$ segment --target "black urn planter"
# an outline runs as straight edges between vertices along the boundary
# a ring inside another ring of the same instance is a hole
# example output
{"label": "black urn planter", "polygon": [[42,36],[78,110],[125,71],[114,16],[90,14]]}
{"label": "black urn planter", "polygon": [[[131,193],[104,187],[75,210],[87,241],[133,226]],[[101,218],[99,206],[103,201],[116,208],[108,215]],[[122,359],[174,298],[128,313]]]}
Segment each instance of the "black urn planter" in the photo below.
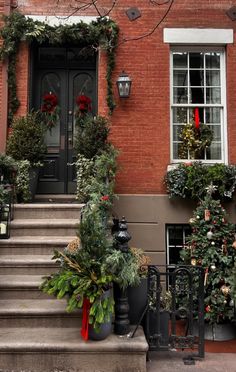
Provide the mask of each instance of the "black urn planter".
{"label": "black urn planter", "polygon": [[89,325],[88,336],[89,340],[98,341],[104,340],[105,339],[111,334],[112,330],[112,316],[111,316],[109,321],[105,323],[101,324],[100,330],[97,333],[95,330],[93,327],[94,326]]}
{"label": "black urn planter", "polygon": [[141,278],[140,284],[138,286],[132,287],[128,287],[127,291],[128,295],[129,309],[129,320],[131,325],[136,325],[139,323],[147,304],[147,289],[148,285],[147,278]]}
{"label": "black urn planter", "polygon": [[[107,321],[101,324],[100,329],[97,331],[96,332],[93,326],[89,324],[88,329],[88,339],[91,340],[96,341],[100,341],[105,339],[111,334],[112,330],[112,314],[110,314],[110,319]],[[113,296],[112,290],[111,289],[107,289],[102,295],[101,298],[104,299]]]}

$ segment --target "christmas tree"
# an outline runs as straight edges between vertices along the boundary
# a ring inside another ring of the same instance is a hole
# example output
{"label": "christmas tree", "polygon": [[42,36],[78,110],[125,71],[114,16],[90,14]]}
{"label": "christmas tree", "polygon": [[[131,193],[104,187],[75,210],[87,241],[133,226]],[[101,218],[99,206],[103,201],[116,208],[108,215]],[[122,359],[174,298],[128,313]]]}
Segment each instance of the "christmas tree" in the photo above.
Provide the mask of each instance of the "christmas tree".
{"label": "christmas tree", "polygon": [[212,184],[208,188],[206,197],[199,204],[194,213],[194,217],[189,220],[192,230],[192,234],[188,237],[186,246],[181,252],[181,257],[187,264],[203,266],[205,273],[204,283],[205,293],[205,319],[211,323],[219,323],[232,320],[234,316],[234,302],[232,294],[232,289],[234,286],[235,277],[233,271],[236,259],[235,225],[227,221],[225,209],[222,206],[220,201],[213,198],[215,188]]}

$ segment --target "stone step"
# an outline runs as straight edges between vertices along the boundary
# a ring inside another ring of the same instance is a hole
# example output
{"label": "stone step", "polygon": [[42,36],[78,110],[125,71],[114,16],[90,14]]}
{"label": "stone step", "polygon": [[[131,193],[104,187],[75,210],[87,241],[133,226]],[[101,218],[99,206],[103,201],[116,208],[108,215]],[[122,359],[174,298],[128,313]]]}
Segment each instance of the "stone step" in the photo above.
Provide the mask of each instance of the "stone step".
{"label": "stone step", "polygon": [[14,219],[63,219],[67,218],[80,220],[80,211],[84,204],[52,203],[33,203],[29,204],[14,204]]}
{"label": "stone step", "polygon": [[35,275],[44,275],[49,274],[56,271],[59,265],[53,260],[51,255],[2,255],[0,258],[0,275],[18,275],[22,274]]}
{"label": "stone step", "polygon": [[11,237],[18,236],[33,236],[37,235],[48,236],[55,236],[59,237],[68,236],[73,236],[76,234],[76,230],[78,226],[79,220],[77,219],[19,219],[15,219],[11,222],[10,235]]}
{"label": "stone step", "polygon": [[81,310],[79,309],[71,313],[66,312],[66,300],[62,299],[61,300],[53,299],[42,300],[30,299],[10,299],[6,300],[0,300],[0,328],[6,327],[10,328],[21,327],[29,328],[30,327],[44,327],[48,328],[61,327],[75,327],[79,328],[81,325]]}
{"label": "stone step", "polygon": [[30,275],[24,274],[26,275],[0,275],[0,299],[50,299],[54,298],[46,293],[43,293],[39,288],[42,283],[44,279],[43,279],[42,275]]}
{"label": "stone step", "polygon": [[0,331],[0,340],[1,368],[4,372],[8,372],[12,371],[17,372],[57,372],[61,371],[86,372],[146,372],[146,354],[148,347],[143,332],[140,328],[134,338],[122,337],[112,334],[106,339],[102,341],[82,341],[79,329],[69,328],[3,328]]}
{"label": "stone step", "polygon": [[11,237],[8,239],[0,239],[0,251],[2,255],[23,255],[27,254],[46,255],[52,255],[55,249],[62,250],[66,247],[68,243],[76,237],[74,233],[74,236],[62,236],[64,237],[56,236],[26,236],[20,237],[22,236]]}
{"label": "stone step", "polygon": [[34,200],[35,203],[65,203],[69,204],[74,203],[78,203],[76,199],[76,198],[75,194],[36,194]]}

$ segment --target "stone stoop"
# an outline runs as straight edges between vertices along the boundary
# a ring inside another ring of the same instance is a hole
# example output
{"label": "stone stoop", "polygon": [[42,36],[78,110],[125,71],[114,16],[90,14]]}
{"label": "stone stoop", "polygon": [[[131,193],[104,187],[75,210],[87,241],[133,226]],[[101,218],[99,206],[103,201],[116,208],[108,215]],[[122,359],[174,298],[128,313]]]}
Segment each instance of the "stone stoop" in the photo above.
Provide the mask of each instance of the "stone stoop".
{"label": "stone stoop", "polygon": [[54,249],[62,250],[70,241],[76,237],[76,229],[80,220],[81,204],[76,203],[73,196],[42,195],[36,197],[36,203],[15,205],[14,212],[14,219],[11,224],[11,238],[0,240],[0,372],[93,372],[146,372],[146,360],[147,344],[142,329],[138,331],[133,339],[111,335],[107,340],[83,342],[80,335],[81,321],[81,310],[68,314],[66,310],[66,300],[59,300],[46,294],[38,289],[44,277],[55,271],[58,267],[52,259]]}

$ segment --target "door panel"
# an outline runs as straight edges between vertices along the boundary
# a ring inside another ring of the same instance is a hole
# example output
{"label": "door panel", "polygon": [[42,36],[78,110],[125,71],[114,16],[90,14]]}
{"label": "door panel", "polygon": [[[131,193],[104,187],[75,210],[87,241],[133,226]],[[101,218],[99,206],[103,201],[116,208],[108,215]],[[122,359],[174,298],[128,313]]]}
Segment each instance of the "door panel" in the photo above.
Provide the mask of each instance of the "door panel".
{"label": "door panel", "polygon": [[[73,146],[75,140],[76,130],[76,117],[78,109],[76,102],[77,98],[81,95],[85,95],[89,97],[92,101],[91,105],[94,115],[95,99],[95,88],[96,84],[95,79],[95,72],[93,71],[85,72],[87,71],[70,71],[69,76],[69,91],[73,93],[69,95],[68,128],[67,136],[68,146],[68,160],[70,164],[74,163],[76,159],[76,155]],[[75,181],[76,173],[75,166],[68,166],[68,192],[70,193],[75,192]]]}
{"label": "door panel", "polygon": [[39,48],[37,51],[37,56],[34,69],[34,73],[32,87],[32,107],[36,109],[41,109],[44,95],[51,92],[57,96],[59,112],[58,119],[55,126],[48,130],[45,137],[47,148],[47,153],[45,156],[44,165],[41,170],[37,193],[50,193],[54,194],[61,193],[74,193],[76,189],[76,175],[75,168],[72,164],[76,159],[75,152],[73,148],[74,139],[76,131],[76,117],[77,109],[76,98],[80,95],[84,94],[90,97],[92,101],[92,113],[96,114],[96,78],[95,59],[84,60],[78,53],[78,49],[54,48]]}

